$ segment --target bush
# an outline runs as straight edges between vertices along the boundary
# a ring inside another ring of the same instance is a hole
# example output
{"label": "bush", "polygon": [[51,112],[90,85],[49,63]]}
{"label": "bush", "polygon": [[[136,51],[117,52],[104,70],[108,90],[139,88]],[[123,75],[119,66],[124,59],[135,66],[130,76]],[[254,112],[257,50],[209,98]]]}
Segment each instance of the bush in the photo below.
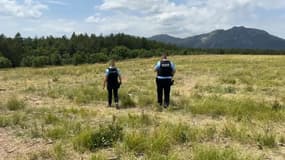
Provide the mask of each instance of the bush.
{"label": "bush", "polygon": [[50,64],[53,65],[61,65],[62,64],[62,60],[60,55],[58,54],[51,54],[50,57]]}
{"label": "bush", "polygon": [[86,63],[85,58],[82,53],[77,53],[73,55],[72,59],[72,63],[73,65],[77,65],[81,64]]}
{"label": "bush", "polygon": [[74,148],[79,151],[83,151],[87,149],[91,151],[104,147],[108,147],[112,146],[115,142],[121,139],[123,135],[122,128],[122,127],[117,124],[110,124],[112,125],[104,126],[100,126],[99,129],[98,129],[94,131],[90,130],[86,130],[82,132],[77,136],[75,138],[73,141]]}
{"label": "bush", "polygon": [[7,68],[12,67],[12,64],[10,60],[4,57],[0,57],[0,68]]}
{"label": "bush", "polygon": [[32,65],[31,63],[32,67],[41,67],[45,66],[49,64],[49,58],[46,56],[35,56],[37,57],[33,57],[32,60]]}
{"label": "bush", "polygon": [[118,46],[114,48],[113,48],[111,52],[111,55],[115,55],[118,56],[119,59],[123,59],[131,57],[129,56],[130,52],[130,51],[127,47],[123,46]]}
{"label": "bush", "polygon": [[21,61],[20,65],[24,67],[31,67],[32,65],[33,57],[24,57]]}
{"label": "bush", "polygon": [[91,63],[103,62],[107,62],[109,59],[109,57],[104,53],[97,53],[89,55],[89,57],[88,62]]}

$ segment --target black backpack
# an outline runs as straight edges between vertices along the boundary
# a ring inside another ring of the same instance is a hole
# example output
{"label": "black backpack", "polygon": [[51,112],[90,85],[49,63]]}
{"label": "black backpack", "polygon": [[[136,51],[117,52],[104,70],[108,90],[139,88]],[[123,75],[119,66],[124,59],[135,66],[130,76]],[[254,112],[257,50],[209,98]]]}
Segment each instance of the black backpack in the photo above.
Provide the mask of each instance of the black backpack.
{"label": "black backpack", "polygon": [[165,61],[160,61],[160,66],[158,72],[158,76],[166,77],[173,76],[173,72],[172,74],[173,70],[171,64],[171,62],[167,60]]}
{"label": "black backpack", "polygon": [[109,73],[107,77],[107,81],[109,85],[118,85],[118,75],[119,77],[118,69],[116,68],[108,68],[108,73]]}

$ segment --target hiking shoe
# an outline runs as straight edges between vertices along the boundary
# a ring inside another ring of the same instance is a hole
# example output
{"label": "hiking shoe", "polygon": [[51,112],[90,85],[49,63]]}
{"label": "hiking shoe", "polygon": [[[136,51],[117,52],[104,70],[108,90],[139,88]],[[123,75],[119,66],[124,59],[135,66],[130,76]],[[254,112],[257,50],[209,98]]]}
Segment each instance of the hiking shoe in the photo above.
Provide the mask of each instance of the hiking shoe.
{"label": "hiking shoe", "polygon": [[164,107],[166,110],[169,106],[169,104],[164,104],[163,108]]}

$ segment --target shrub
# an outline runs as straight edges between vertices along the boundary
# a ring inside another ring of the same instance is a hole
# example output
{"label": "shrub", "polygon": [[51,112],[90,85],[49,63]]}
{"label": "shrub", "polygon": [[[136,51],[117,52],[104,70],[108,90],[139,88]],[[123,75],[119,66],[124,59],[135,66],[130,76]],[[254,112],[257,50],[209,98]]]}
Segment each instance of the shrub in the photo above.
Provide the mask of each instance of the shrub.
{"label": "shrub", "polygon": [[12,67],[12,64],[10,60],[4,57],[0,57],[0,68],[8,68]]}
{"label": "shrub", "polygon": [[114,48],[113,48],[111,52],[111,56],[115,56],[119,58],[120,59],[124,59],[129,57],[129,52],[130,52],[128,48],[124,46],[118,46]]}
{"label": "shrub", "polygon": [[26,67],[31,67],[32,65],[33,57],[24,57],[23,59],[22,57],[21,64],[19,65]]}
{"label": "shrub", "polygon": [[50,64],[53,65],[61,65],[62,64],[62,60],[60,55],[58,54],[51,54],[50,57]]}
{"label": "shrub", "polygon": [[82,53],[77,53],[73,55],[72,59],[72,63],[73,65],[77,65],[85,63],[85,58]]}
{"label": "shrub", "polygon": [[88,63],[89,62],[90,63],[103,62],[107,62],[109,60],[109,56],[108,58],[107,54],[103,53],[97,53],[89,55]]}
{"label": "shrub", "polygon": [[45,66],[49,64],[49,58],[46,56],[36,56],[32,58],[32,67],[41,67]]}

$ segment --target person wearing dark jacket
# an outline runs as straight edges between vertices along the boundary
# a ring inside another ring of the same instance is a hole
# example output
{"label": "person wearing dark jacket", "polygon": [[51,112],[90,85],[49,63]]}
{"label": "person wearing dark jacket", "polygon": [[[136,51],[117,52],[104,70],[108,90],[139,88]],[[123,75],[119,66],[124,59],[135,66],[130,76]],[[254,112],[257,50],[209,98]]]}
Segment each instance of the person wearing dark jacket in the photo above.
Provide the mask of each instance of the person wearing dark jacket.
{"label": "person wearing dark jacket", "polygon": [[118,88],[119,90],[121,83],[122,85],[122,80],[120,71],[115,65],[115,61],[113,60],[111,60],[110,65],[111,66],[107,68],[105,72],[105,77],[103,85],[103,88],[104,90],[107,85],[108,97],[108,107],[111,107],[112,105],[112,97],[114,96],[115,105],[118,110],[119,108],[119,103]]}
{"label": "person wearing dark jacket", "polygon": [[[171,86],[173,83],[173,77],[176,71],[175,66],[175,64],[167,59],[167,55],[163,55],[161,60],[157,62],[154,69],[157,74],[156,80],[157,90],[157,100],[159,105],[161,106],[163,105],[166,109],[169,105],[170,99],[170,94]],[[163,94],[164,96],[164,105],[163,102]]]}

